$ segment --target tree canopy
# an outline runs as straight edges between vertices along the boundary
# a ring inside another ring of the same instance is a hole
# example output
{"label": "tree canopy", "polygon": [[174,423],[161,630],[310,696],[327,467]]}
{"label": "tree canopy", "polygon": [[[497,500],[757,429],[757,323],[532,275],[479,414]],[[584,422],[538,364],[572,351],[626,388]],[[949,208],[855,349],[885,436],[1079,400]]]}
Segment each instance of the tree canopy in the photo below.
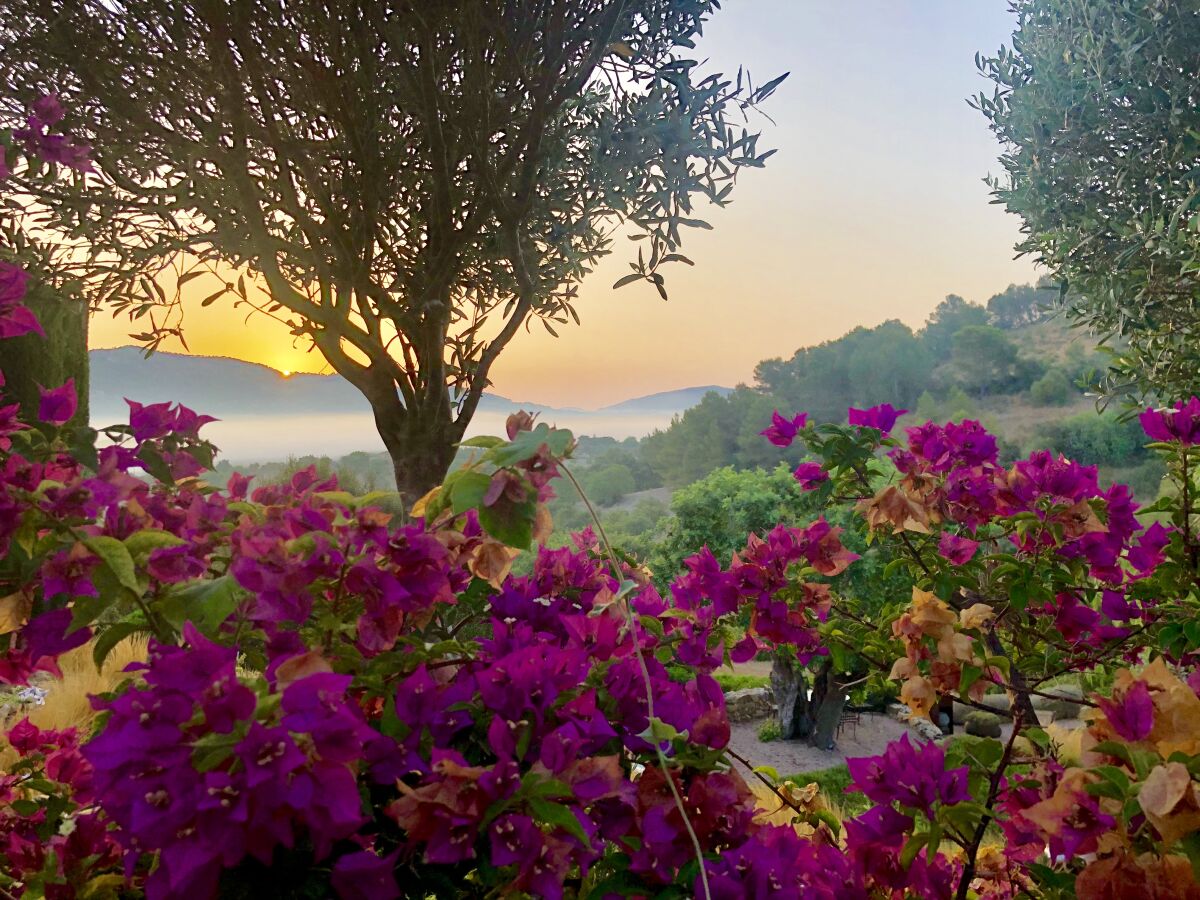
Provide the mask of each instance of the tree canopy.
{"label": "tree canopy", "polygon": [[[206,303],[225,295],[283,320],[368,398],[403,492],[418,495],[440,480],[487,384],[492,364],[519,329],[537,318],[551,331],[575,318],[576,288],[621,228],[643,242],[624,284],[646,279],[665,297],[662,265],[689,260],[678,253],[685,228],[707,227],[692,208],[695,197],[723,205],[739,170],[766,160],[743,114],[770,94],[784,76],[754,88],[746,76],[703,75],[687,53],[717,3],[712,0],[470,0],[388,4],[263,0],[129,0],[116,5],[13,0],[0,36],[9,119],[21,115],[16,103],[51,85],[69,97],[73,130],[92,142],[98,177],[86,192],[22,183],[41,203],[36,226],[79,238],[110,287],[104,297],[144,323],[140,337],[152,345],[180,327],[153,311],[177,303],[170,290],[209,270],[228,280]],[[257,302],[237,270],[249,272],[265,283],[270,303]],[[177,283],[150,280],[169,260],[186,261]]]}
{"label": "tree canopy", "polygon": [[868,406],[884,402],[900,405],[914,404],[927,383],[934,361],[926,347],[903,322],[892,320],[870,329],[859,327],[840,338],[812,347],[798,349],[790,360],[765,360],[756,367],[755,378],[762,388],[797,409],[804,409],[818,419],[828,421],[844,415],[847,405]]}
{"label": "tree canopy", "polygon": [[1200,4],[1195,0],[1114,3],[1109,0],[1017,0],[1018,25],[1011,47],[979,61],[983,74],[996,84],[992,97],[982,93],[975,101],[1003,146],[1003,176],[992,181],[997,200],[1022,219],[1024,238],[1017,249],[1036,256],[1063,285],[1065,305],[1077,321],[1101,333],[1128,338],[1129,347],[1116,353],[1107,386],[1110,393],[1157,391],[1185,396],[1200,387],[1200,310],[1196,303],[1200,261],[1200,108],[1195,94],[1200,65]]}

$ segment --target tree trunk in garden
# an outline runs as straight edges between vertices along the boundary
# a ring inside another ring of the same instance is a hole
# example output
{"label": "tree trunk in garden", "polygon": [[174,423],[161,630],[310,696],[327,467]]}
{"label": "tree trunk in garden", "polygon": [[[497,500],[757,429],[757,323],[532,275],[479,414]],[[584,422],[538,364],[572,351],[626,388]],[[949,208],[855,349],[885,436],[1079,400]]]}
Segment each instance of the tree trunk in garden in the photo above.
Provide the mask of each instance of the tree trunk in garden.
{"label": "tree trunk in garden", "polygon": [[770,680],[777,709],[777,717],[782,739],[806,738],[814,746],[824,749],[832,749],[838,724],[847,699],[847,694],[830,661],[825,660],[813,681],[811,698],[807,670],[791,657],[776,652],[774,657]]}
{"label": "tree trunk in garden", "polygon": [[810,725],[807,676],[804,668],[792,657],[776,652],[774,656],[770,682],[777,709],[777,717],[782,739],[786,740],[806,736]]}
{"label": "tree trunk in garden", "polygon": [[31,286],[23,301],[37,317],[46,334],[45,338],[33,333],[6,340],[0,346],[0,369],[5,379],[4,394],[21,404],[21,417],[27,421],[36,421],[40,397],[39,386],[49,389],[58,387],[73,377],[79,406],[71,424],[87,426],[88,420],[89,369],[87,350],[88,326],[88,307],[84,301],[63,297],[42,285]]}
{"label": "tree trunk in garden", "polygon": [[448,441],[445,436],[453,427],[453,423],[432,421],[404,409],[397,398],[393,397],[372,403],[376,425],[392,462],[397,490],[400,494],[406,514],[414,503],[443,481],[457,449],[455,444],[460,438],[451,434]]}
{"label": "tree trunk in garden", "polygon": [[833,749],[839,723],[848,698],[843,684],[832,664],[827,659],[820,674],[814,683],[814,690],[811,705],[815,712],[810,742],[815,747],[825,750]]}

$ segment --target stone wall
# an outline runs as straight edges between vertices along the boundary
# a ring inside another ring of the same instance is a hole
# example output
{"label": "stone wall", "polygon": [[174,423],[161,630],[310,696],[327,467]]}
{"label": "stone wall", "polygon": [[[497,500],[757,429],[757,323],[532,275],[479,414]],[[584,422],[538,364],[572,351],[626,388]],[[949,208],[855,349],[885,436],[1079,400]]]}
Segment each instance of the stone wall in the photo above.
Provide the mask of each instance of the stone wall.
{"label": "stone wall", "polygon": [[750,688],[725,694],[726,709],[730,722],[744,722],[771,716],[775,712],[770,689],[765,688]]}

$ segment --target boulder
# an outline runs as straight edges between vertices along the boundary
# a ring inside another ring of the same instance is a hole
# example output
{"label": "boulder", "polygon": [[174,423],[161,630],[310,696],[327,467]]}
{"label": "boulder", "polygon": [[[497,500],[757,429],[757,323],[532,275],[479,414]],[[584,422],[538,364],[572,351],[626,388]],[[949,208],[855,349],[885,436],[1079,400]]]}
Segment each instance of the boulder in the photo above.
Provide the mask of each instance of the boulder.
{"label": "boulder", "polygon": [[974,708],[954,700],[952,711],[952,721],[956,726],[960,726],[964,724],[967,716],[973,712]]}
{"label": "boulder", "polygon": [[964,724],[964,730],[969,735],[993,738],[999,738],[1001,734],[1001,721],[999,717],[991,713],[977,711],[969,714],[966,718]]}
{"label": "boulder", "polygon": [[922,740],[933,741],[941,739],[944,735],[942,729],[930,720],[922,717],[910,719],[907,724]]}
{"label": "boulder", "polygon": [[887,706],[887,712],[888,716],[896,720],[903,722],[907,721],[911,714],[911,710],[906,704],[898,703],[892,703]]}
{"label": "boulder", "polygon": [[1043,711],[1050,713],[1053,721],[1079,718],[1082,711],[1083,690],[1077,685],[1067,683],[1044,689],[1041,693],[1049,696],[1034,695],[1031,699],[1034,709],[1039,712],[1039,720]]}
{"label": "boulder", "polygon": [[743,722],[755,720],[772,715],[774,711],[771,695],[771,691],[766,688],[750,688],[732,692],[725,694],[725,701],[728,718],[732,722]]}

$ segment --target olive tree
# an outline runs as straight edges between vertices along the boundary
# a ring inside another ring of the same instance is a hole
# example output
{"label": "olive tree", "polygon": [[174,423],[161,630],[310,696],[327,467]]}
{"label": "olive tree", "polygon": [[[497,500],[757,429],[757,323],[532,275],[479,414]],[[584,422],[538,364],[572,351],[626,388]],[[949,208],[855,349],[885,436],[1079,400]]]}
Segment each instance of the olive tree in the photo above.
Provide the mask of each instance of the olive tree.
{"label": "olive tree", "polygon": [[1020,252],[1034,254],[1063,285],[1062,298],[1071,317],[1105,337],[1128,338],[1128,346],[1118,339],[1106,387],[1109,393],[1186,395],[1200,389],[1200,107],[1200,0],[1015,0],[1018,22],[1011,47],[978,62],[984,75],[995,83],[995,93],[974,98],[1002,145],[1003,176],[992,180],[996,199],[1023,220]]}
{"label": "olive tree", "polygon": [[[401,490],[410,501],[441,480],[488,383],[494,361],[519,331],[537,320],[551,330],[574,319],[578,284],[620,234],[641,240],[630,273],[617,284],[647,281],[665,296],[662,265],[689,261],[679,253],[683,230],[707,225],[693,210],[694,201],[726,202],[739,170],[765,161],[745,114],[773,91],[783,76],[756,87],[744,76],[703,75],[688,54],[717,0],[437,0],[367,3],[339,0],[11,0],[1,27],[6,91],[16,101],[50,87],[68,95],[72,127],[93,143],[97,175],[85,193],[30,187],[46,211],[40,224],[79,238],[99,271],[126,275],[123,290],[107,290],[104,300],[148,325],[137,336],[153,347],[167,334],[178,334],[179,286],[206,271],[220,273],[224,288],[204,301],[232,300],[283,320],[367,398]],[[186,262],[174,282],[160,271],[166,260]],[[258,303],[254,279],[264,286],[270,300]]]}

